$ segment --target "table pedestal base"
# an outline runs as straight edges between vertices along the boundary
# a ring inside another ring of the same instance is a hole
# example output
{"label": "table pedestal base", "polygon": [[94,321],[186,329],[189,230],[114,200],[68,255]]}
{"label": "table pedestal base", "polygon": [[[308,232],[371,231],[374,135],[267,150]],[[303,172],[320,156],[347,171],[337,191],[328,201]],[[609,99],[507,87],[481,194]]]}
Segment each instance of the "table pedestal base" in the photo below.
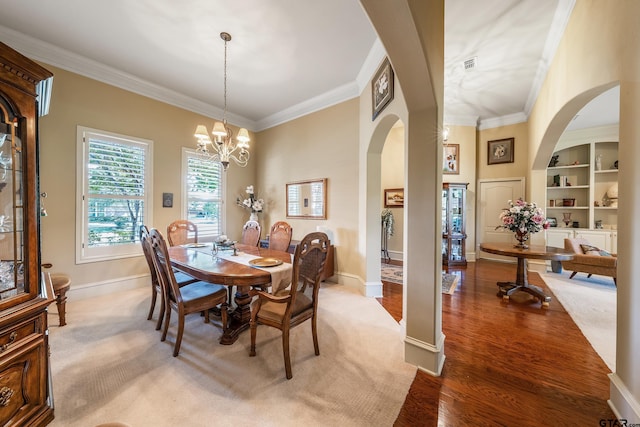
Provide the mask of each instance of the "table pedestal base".
{"label": "table pedestal base", "polygon": [[498,282],[497,284],[499,289],[497,295],[502,297],[504,301],[509,301],[511,295],[519,291],[527,292],[528,293],[541,302],[543,307],[548,307],[551,300],[551,297],[545,294],[541,288],[537,286],[529,284],[525,285],[519,285],[513,282]]}
{"label": "table pedestal base", "polygon": [[241,333],[250,328],[251,307],[250,309],[251,298],[248,293],[250,287],[246,286],[238,286],[234,300],[236,304],[236,309],[229,313],[229,320],[227,329],[220,338],[220,344],[225,345],[231,345],[236,341]]}

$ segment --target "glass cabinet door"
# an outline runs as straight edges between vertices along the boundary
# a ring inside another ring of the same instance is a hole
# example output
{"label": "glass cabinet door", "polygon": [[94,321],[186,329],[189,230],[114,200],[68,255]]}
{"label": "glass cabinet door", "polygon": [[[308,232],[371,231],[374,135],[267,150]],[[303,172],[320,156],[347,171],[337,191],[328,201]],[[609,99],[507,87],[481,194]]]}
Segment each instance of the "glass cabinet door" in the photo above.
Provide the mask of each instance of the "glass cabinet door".
{"label": "glass cabinet door", "polygon": [[466,265],[465,242],[466,238],[465,225],[465,206],[466,188],[468,184],[454,183],[443,183],[442,198],[442,256],[444,264],[453,265]]}
{"label": "glass cabinet door", "polygon": [[24,253],[24,229],[23,178],[23,150],[21,136],[21,121],[11,113],[8,103],[0,96],[0,302],[19,296],[29,291],[25,290]]}

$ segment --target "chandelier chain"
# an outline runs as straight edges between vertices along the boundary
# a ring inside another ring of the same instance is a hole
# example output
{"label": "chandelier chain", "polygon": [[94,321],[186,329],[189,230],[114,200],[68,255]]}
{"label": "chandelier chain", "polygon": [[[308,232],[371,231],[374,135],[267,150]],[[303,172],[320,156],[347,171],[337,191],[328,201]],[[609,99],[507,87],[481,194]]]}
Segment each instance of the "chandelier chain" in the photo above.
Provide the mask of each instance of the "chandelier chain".
{"label": "chandelier chain", "polygon": [[224,39],[224,105],[223,118],[223,122],[226,126],[227,120],[226,121],[227,110],[227,47],[228,41],[226,38],[222,38]]}

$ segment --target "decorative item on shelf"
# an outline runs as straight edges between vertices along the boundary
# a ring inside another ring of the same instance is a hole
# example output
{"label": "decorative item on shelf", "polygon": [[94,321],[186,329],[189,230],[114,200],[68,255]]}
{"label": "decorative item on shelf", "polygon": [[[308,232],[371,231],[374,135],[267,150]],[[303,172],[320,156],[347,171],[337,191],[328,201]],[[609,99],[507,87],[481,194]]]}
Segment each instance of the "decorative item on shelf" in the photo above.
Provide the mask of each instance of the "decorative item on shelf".
{"label": "decorative item on shelf", "polygon": [[[220,36],[224,42],[224,103],[223,118],[222,122],[216,122],[211,133],[214,137],[213,144],[205,125],[198,125],[194,135],[197,140],[197,152],[204,157],[216,162],[220,162],[223,166],[223,171],[227,170],[230,160],[234,160],[236,164],[242,167],[246,166],[250,156],[249,149],[249,144],[250,139],[247,129],[243,128],[240,129],[236,138],[237,142],[233,141],[233,134],[228,126],[226,117],[227,113],[227,44],[231,39],[231,35],[223,31]],[[213,147],[212,151],[209,146]]]}
{"label": "decorative item on shelf", "polygon": [[616,160],[613,165],[612,168],[613,169],[618,169],[618,160]]}
{"label": "decorative item on shelf", "polygon": [[555,155],[552,155],[551,159],[549,162],[548,167],[554,167],[558,164],[558,160],[559,156],[558,154],[553,154]]}
{"label": "decorative item on shelf", "polygon": [[564,198],[563,201],[562,206],[567,207],[574,207],[575,205],[575,199],[573,198]]}
{"label": "decorative item on shelf", "polygon": [[595,159],[595,170],[598,171],[602,170],[602,155],[598,154]]}
{"label": "decorative item on shelf", "polygon": [[602,220],[595,220],[595,228],[598,229],[603,229],[603,227]]}
{"label": "decorative item on shelf", "polygon": [[618,183],[616,182],[608,189],[605,196],[607,200],[607,205],[608,207],[617,208],[618,206]]}
{"label": "decorative item on shelf", "polygon": [[247,198],[243,199],[241,197],[237,197],[236,204],[241,207],[250,210],[250,220],[254,221],[258,221],[258,213],[263,211],[264,204],[264,200],[255,196],[253,184],[246,188]]}
{"label": "decorative item on shelf", "polygon": [[530,234],[538,232],[549,227],[549,223],[544,216],[543,210],[537,206],[535,202],[529,203],[519,198],[514,204],[512,200],[508,201],[510,207],[503,210],[499,217],[502,224],[495,229],[502,228],[515,232],[515,239],[519,242],[515,247],[522,249],[528,249],[527,241],[529,240]]}
{"label": "decorative item on shelf", "polygon": [[547,221],[549,225],[549,227],[557,227],[557,219],[554,217],[547,217]]}
{"label": "decorative item on shelf", "polygon": [[563,214],[563,222],[565,223],[565,227],[567,227],[568,228],[570,223],[572,222],[571,217],[571,212],[566,212],[564,213]]}

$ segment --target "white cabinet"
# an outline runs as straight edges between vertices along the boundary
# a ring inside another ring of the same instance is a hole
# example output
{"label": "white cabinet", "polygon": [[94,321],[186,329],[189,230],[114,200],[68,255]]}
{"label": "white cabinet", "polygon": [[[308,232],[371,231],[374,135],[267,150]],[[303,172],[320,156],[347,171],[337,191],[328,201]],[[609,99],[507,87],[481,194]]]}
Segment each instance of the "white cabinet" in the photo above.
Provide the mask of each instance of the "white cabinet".
{"label": "white cabinet", "polygon": [[576,229],[560,227],[558,228],[551,228],[546,230],[546,245],[559,248],[564,248],[564,238],[582,238],[588,241],[592,245],[612,253],[617,253],[617,230],[598,230]]}
{"label": "white cabinet", "polygon": [[575,235],[576,238],[582,238],[590,242],[590,244],[604,250],[609,250],[611,245],[610,244],[610,232],[608,233],[596,231],[584,230],[576,230]]}

